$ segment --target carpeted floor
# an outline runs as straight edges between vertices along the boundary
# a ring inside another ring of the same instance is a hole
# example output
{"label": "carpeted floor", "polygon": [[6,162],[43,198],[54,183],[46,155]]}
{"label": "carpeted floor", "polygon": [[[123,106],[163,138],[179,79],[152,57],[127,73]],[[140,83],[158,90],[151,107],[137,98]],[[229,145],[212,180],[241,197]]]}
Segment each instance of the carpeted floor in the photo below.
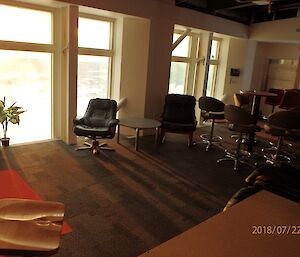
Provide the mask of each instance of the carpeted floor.
{"label": "carpeted floor", "polygon": [[[28,184],[46,200],[62,201],[66,206],[66,219],[72,228],[72,232],[62,237],[60,250],[55,256],[73,257],[77,256],[86,257],[134,257],[179,234],[221,211],[232,194],[245,185],[244,180],[247,175],[251,173],[252,169],[243,165],[238,173],[233,171],[232,163],[217,164],[216,160],[224,155],[224,151],[220,147],[216,147],[205,153],[205,146],[201,145],[191,148],[187,148],[187,138],[182,135],[168,134],[164,144],[159,146],[154,145],[154,137],[150,136],[140,138],[140,152],[134,151],[134,139],[121,138],[121,144],[117,145],[115,139],[108,141],[109,145],[114,148],[114,152],[104,151],[98,156],[93,156],[90,151],[75,151],[75,146],[69,146],[60,141],[55,141],[25,145],[13,146],[6,149],[1,149],[0,164],[0,169],[14,169],[26,180]],[[216,131],[224,137],[223,145],[227,147],[232,144],[229,131],[222,124],[218,124]],[[197,131],[197,135],[210,128],[206,127]]]}

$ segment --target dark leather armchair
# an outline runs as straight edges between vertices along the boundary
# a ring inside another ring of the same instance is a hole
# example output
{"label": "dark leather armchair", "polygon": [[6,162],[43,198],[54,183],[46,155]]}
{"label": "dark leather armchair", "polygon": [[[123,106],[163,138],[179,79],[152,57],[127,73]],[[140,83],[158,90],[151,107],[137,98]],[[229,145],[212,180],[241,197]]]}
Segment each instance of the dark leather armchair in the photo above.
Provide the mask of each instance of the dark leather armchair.
{"label": "dark leather armchair", "polygon": [[98,154],[100,149],[105,150],[114,150],[108,147],[105,147],[106,143],[100,143],[96,139],[103,138],[113,138],[115,134],[116,127],[119,121],[116,119],[117,105],[116,101],[108,99],[101,99],[97,98],[90,100],[86,111],[83,117],[78,117],[74,119],[74,133],[78,136],[82,136],[91,138],[93,140],[92,144],[85,142],[86,147],[82,147],[77,149],[92,149],[93,154]]}
{"label": "dark leather armchair", "polygon": [[191,146],[193,142],[193,133],[196,129],[197,121],[195,115],[195,110],[196,100],[194,96],[186,95],[174,94],[170,94],[165,97],[164,111],[163,109],[161,124],[161,142],[162,142],[167,132],[175,133],[188,134],[189,136],[188,146]]}

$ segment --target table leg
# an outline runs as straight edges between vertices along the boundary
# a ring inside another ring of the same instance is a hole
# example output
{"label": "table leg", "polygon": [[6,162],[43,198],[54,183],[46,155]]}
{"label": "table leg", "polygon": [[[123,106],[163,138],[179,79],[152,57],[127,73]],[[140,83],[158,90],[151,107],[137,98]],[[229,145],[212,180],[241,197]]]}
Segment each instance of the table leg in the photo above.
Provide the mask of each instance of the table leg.
{"label": "table leg", "polygon": [[[260,102],[261,97],[256,95],[254,95],[252,106],[251,113],[254,116],[255,120],[255,125],[257,122],[259,114]],[[251,133],[249,133],[248,141],[248,145],[247,149],[250,154],[254,153],[253,152],[253,149],[255,136],[255,132]]]}
{"label": "table leg", "polygon": [[156,129],[155,138],[155,144],[157,145],[158,144],[159,134],[159,127],[154,128]]}
{"label": "table leg", "polygon": [[135,150],[138,151],[139,139],[139,133],[140,129],[138,128],[134,129],[136,130],[136,134],[135,145]]}
{"label": "table leg", "polygon": [[119,145],[120,131],[120,124],[118,124],[117,129],[117,142]]}

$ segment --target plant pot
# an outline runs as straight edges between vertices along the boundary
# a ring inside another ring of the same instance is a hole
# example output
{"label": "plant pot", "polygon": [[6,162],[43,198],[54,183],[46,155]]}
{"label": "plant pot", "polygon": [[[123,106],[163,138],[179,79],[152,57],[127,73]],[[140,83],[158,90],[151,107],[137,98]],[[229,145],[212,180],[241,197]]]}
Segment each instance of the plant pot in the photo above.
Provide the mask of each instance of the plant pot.
{"label": "plant pot", "polygon": [[0,139],[1,141],[2,147],[8,147],[9,145],[10,138],[2,138]]}

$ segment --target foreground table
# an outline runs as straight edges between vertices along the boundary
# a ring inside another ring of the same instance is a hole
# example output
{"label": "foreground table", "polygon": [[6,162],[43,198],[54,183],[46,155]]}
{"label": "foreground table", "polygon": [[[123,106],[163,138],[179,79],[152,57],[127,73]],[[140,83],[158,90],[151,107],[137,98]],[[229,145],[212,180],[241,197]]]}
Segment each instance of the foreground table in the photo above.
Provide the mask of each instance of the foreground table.
{"label": "foreground table", "polygon": [[117,143],[119,143],[120,127],[121,126],[129,127],[130,128],[135,129],[136,132],[135,137],[135,149],[137,152],[139,145],[139,134],[140,130],[147,129],[156,129],[155,139],[155,143],[157,143],[158,139],[159,128],[161,124],[159,121],[151,119],[143,118],[127,118],[125,119],[120,119],[119,121],[117,135]]}
{"label": "foreground table", "polygon": [[37,256],[49,256],[56,253],[59,247],[60,237],[64,215],[64,207],[63,203],[31,200],[7,198],[9,199],[0,199],[0,254],[5,255]]}
{"label": "foreground table", "polygon": [[235,205],[228,210],[217,215],[205,221],[185,232],[139,256],[142,257],[237,257],[241,256],[246,257],[300,257],[300,206],[299,204],[278,196],[267,191],[260,191],[260,192]]}

